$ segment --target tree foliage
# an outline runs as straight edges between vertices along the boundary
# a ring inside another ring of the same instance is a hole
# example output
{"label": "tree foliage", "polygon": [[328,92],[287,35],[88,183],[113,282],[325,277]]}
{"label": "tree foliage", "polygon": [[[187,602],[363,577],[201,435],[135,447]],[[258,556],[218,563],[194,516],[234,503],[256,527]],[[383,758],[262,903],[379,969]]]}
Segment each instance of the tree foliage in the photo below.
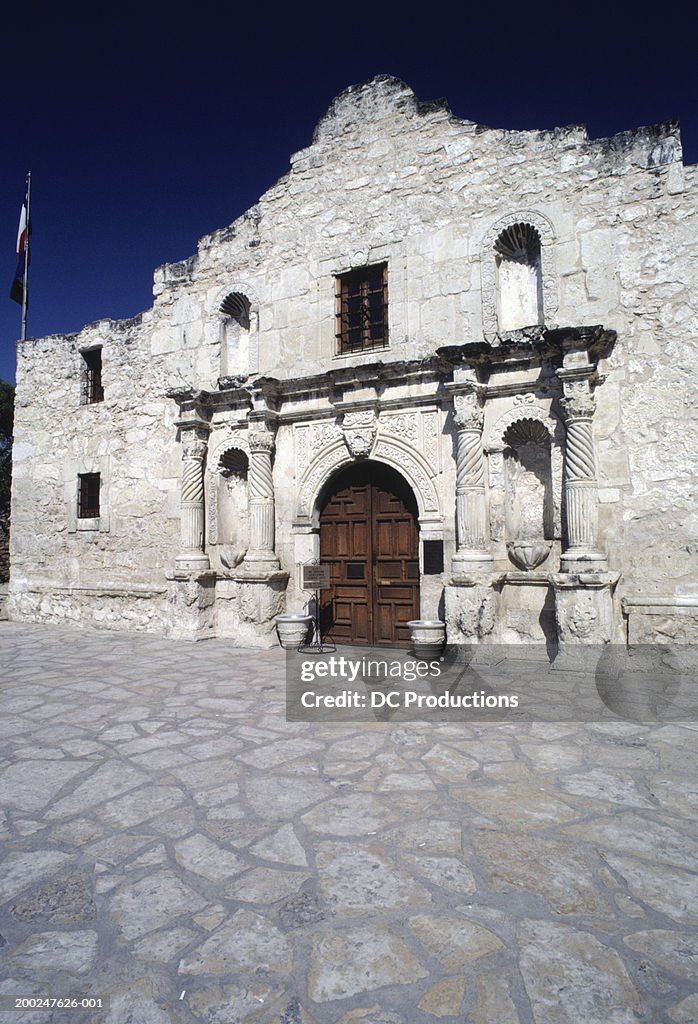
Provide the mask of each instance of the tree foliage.
{"label": "tree foliage", "polygon": [[0,380],[0,513],[8,513],[10,504],[11,470],[15,387],[8,382]]}

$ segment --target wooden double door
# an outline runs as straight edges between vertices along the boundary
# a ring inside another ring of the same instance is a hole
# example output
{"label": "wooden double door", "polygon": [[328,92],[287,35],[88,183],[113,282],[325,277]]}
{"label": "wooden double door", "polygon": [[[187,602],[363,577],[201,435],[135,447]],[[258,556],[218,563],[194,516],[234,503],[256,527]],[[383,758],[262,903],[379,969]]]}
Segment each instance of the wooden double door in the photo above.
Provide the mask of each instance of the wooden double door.
{"label": "wooden double door", "polygon": [[330,565],[331,588],[321,594],[321,616],[324,634],[336,643],[390,645],[406,645],[409,641],[408,620],[419,618],[419,541],[416,504],[411,489],[397,472],[381,464],[363,463],[348,468],[333,478],[321,502],[320,525],[320,559]]}

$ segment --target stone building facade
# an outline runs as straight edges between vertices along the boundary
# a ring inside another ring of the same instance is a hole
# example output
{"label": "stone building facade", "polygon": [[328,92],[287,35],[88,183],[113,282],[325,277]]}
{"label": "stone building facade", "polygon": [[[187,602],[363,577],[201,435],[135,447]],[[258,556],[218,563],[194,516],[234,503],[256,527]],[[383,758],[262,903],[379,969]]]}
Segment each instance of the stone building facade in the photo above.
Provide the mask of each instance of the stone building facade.
{"label": "stone building facade", "polygon": [[153,308],[130,321],[99,321],[74,334],[27,340],[18,350],[9,615],[16,619],[142,629],[180,638],[228,637],[245,646],[275,643],[274,614],[304,611],[311,596],[300,587],[300,566],[316,558],[332,565],[332,590],[323,592],[323,615],[340,640],[402,642],[406,618],[444,619],[453,642],[698,641],[696,509],[696,316],[698,308],[696,168],[684,166],[675,122],[590,141],[582,127],[520,132],[489,129],[453,116],[444,102],[423,104],[404,83],[382,76],[337,96],[287,174],[234,224],[202,239],[195,257],[156,270]]}

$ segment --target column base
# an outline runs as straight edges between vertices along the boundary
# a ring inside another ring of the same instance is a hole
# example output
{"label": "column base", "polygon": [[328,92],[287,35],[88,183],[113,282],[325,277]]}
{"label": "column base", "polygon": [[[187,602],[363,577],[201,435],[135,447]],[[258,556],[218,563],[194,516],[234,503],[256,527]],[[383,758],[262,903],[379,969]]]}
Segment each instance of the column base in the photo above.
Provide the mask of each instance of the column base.
{"label": "column base", "polygon": [[283,612],[285,605],[285,593],[289,575],[280,571],[261,573],[245,572],[241,565],[230,576],[218,579],[216,590],[216,636],[228,639],[236,646],[268,649],[278,646],[275,616]]}
{"label": "column base", "polygon": [[604,644],[619,640],[617,624],[614,620],[612,594],[619,578],[619,573],[593,571],[588,560],[584,572],[552,574],[551,579],[555,594],[555,613],[560,644]]}
{"label": "column base", "polygon": [[451,572],[454,577],[459,577],[468,576],[474,572],[481,571],[489,571],[493,565],[494,561],[493,555],[487,551],[482,549],[460,549],[453,558]]}
{"label": "column base", "polygon": [[210,561],[208,555],[199,552],[190,554],[183,554],[176,556],[174,563],[175,577],[185,577],[208,571],[210,568]]}
{"label": "column base", "polygon": [[485,571],[473,572],[471,566],[471,571],[466,575],[461,571],[444,590],[447,642],[453,644],[470,644],[493,643],[496,635],[495,629],[499,607],[499,596],[498,587],[500,576]]}
{"label": "column base", "polygon": [[560,571],[564,573],[587,572],[596,572],[606,569],[607,558],[606,554],[596,549],[580,547],[576,548],[570,548],[561,555],[560,564]]}
{"label": "column base", "polygon": [[215,592],[216,580],[215,573],[209,572],[198,574],[180,574],[175,570],[174,576],[168,579],[168,595],[169,621],[168,634],[171,638],[195,641],[215,636]]}
{"label": "column base", "polygon": [[273,551],[248,551],[243,561],[237,569],[237,573],[246,574],[263,574],[272,573],[280,570],[280,562]]}

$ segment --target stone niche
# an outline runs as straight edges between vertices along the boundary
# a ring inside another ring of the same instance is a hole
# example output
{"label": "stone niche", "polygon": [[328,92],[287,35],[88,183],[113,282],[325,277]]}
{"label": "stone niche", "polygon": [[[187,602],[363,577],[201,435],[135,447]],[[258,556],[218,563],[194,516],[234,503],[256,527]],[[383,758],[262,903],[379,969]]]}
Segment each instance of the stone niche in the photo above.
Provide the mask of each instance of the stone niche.
{"label": "stone niche", "polygon": [[543,290],[540,235],[532,225],[525,223],[514,223],[501,233],[495,243],[497,274],[497,318],[499,331],[510,331],[543,323]]}
{"label": "stone niche", "polygon": [[249,546],[248,467],[248,457],[244,452],[236,448],[229,448],[220,455],[215,480],[215,499],[217,507],[217,530],[216,541],[218,548],[218,556],[224,570],[233,570],[242,563]]}
{"label": "stone niche", "polygon": [[250,364],[250,335],[253,324],[250,299],[241,292],[231,292],[223,300],[220,307],[220,338],[221,348],[220,371],[221,377],[248,373]]}
{"label": "stone niche", "polygon": [[544,425],[537,420],[523,419],[512,424],[504,434],[505,520],[505,531],[507,551],[510,559],[519,570],[530,571],[542,564],[549,555],[554,535],[554,510],[551,465],[551,450],[550,437]]}
{"label": "stone niche", "polygon": [[[283,611],[288,574],[277,571],[261,571],[246,561],[250,544],[249,475],[249,456],[240,446],[227,442],[218,446],[208,476],[207,547],[216,575],[214,621],[215,636],[232,640],[236,645],[263,648],[273,647],[277,644],[274,616]],[[247,446],[243,438],[235,438],[238,444]]]}

